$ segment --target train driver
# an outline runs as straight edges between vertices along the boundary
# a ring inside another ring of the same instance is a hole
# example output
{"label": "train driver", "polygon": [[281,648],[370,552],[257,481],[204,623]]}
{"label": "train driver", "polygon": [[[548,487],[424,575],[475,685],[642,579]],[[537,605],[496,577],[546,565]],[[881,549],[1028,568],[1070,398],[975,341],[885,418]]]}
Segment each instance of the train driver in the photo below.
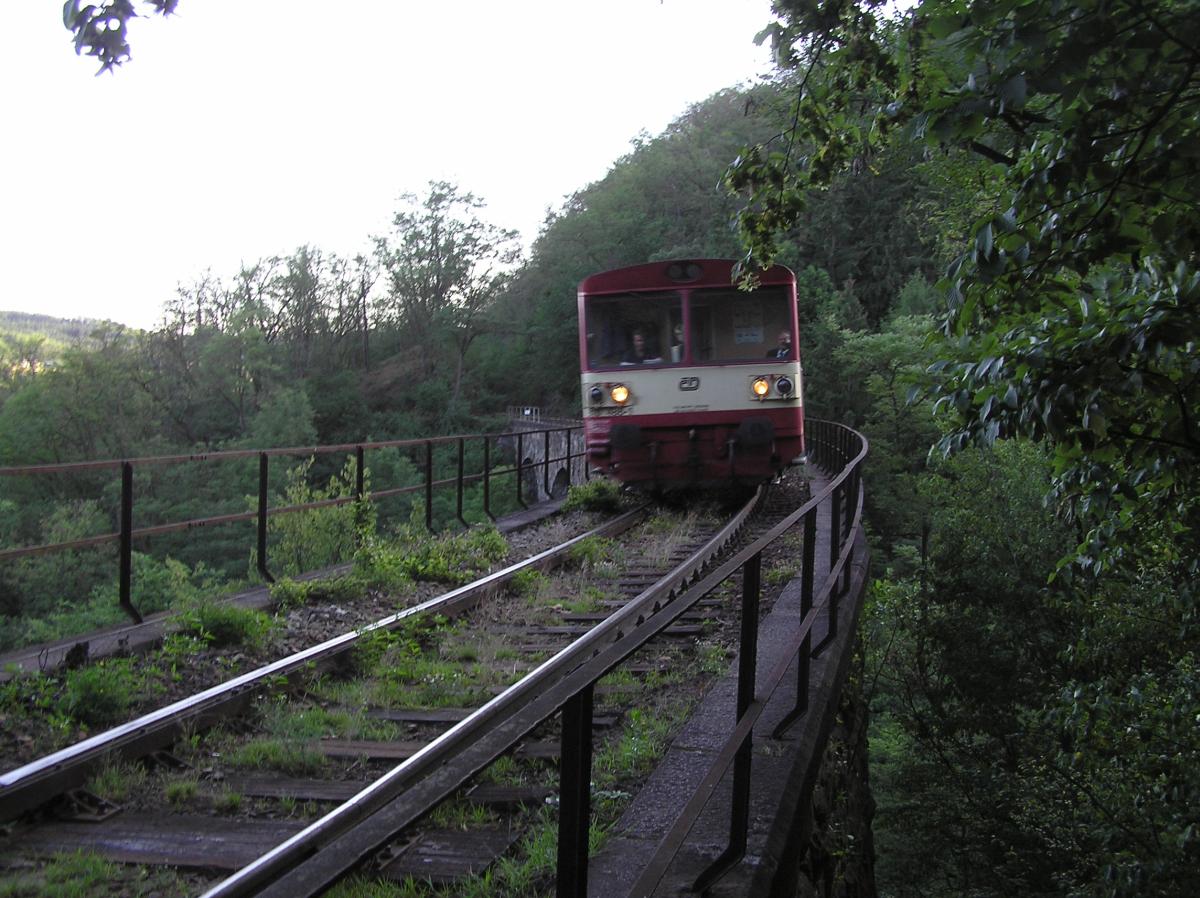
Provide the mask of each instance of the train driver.
{"label": "train driver", "polygon": [[661,364],[663,360],[660,356],[652,353],[647,344],[645,333],[640,329],[634,329],[632,336],[632,345],[624,354],[621,361],[621,365],[652,364]]}
{"label": "train driver", "polygon": [[785,330],[779,333],[777,346],[768,351],[766,355],[767,358],[784,359],[790,358],[791,352],[791,335],[789,331]]}

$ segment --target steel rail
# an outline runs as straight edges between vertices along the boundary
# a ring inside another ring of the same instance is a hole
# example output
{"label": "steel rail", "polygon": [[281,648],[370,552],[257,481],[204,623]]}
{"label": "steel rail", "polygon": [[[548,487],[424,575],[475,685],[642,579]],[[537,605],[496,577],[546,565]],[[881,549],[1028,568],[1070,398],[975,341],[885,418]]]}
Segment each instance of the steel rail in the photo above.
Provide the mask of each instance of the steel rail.
{"label": "steel rail", "polygon": [[648,640],[692,608],[700,599],[726,579],[737,566],[725,566],[689,585],[665,606],[656,601],[649,618],[642,615],[628,632],[619,631],[615,638],[561,678],[530,697],[528,702],[500,721],[495,729],[476,741],[465,741],[449,763],[433,767],[428,776],[416,778],[398,797],[291,869],[252,893],[262,898],[308,898],[322,893],[348,870],[360,865],[404,828],[414,823],[526,735],[555,714],[576,696],[645,645]]}
{"label": "steel rail", "polygon": [[186,724],[204,723],[236,711],[261,688],[278,677],[292,675],[351,648],[364,634],[394,628],[408,618],[428,612],[452,614],[471,606],[492,590],[511,580],[521,570],[554,565],[575,545],[592,536],[611,536],[633,526],[644,514],[646,506],[641,506],[588,532],[482,578],[360,628],[264,666],[53,753],[41,759],[0,774],[0,822],[6,822],[50,798],[82,783],[93,766],[114,750],[137,756],[171,743]]}
{"label": "steel rail", "polygon": [[[233,898],[252,894],[267,898],[296,898],[321,894],[347,871],[363,863],[405,827],[411,825],[619,663],[648,642],[745,563],[824,500],[840,501],[838,492],[865,455],[865,441],[853,461],[841,441],[823,440],[827,460],[843,466],[822,492],[714,570],[704,573],[704,569],[741,529],[752,508],[762,500],[762,490],[712,541],[592,630],[534,670],[510,688],[327,815],[207,891],[201,898]],[[845,545],[840,557],[849,558],[850,546]]]}
{"label": "steel rail", "polygon": [[[228,898],[253,894],[295,896],[299,887],[310,894],[318,891],[350,865],[395,835],[395,820],[371,827],[371,819],[399,797],[412,798],[418,805],[403,812],[408,817],[420,816],[519,740],[527,731],[555,713],[583,685],[563,684],[570,673],[629,637],[637,636],[622,658],[657,634],[643,625],[670,604],[673,618],[685,611],[688,604],[675,602],[740,532],[766,492],[761,486],[752,499],[707,543],[616,612],[500,694],[322,818],[205,892],[202,898]],[[289,872],[330,845],[352,857],[285,878]],[[537,709],[530,719],[519,716],[527,707]],[[433,795],[421,795],[417,788],[424,784]],[[431,789],[427,784],[435,773],[440,779]],[[352,831],[363,826],[363,836],[356,839]]]}

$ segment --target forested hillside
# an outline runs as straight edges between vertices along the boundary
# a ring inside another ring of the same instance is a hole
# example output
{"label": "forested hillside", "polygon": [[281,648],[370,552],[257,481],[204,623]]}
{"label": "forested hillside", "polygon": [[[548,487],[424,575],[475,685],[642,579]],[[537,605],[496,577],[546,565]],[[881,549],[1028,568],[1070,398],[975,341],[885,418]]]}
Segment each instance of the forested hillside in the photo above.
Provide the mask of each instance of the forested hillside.
{"label": "forested hillside", "polygon": [[[0,465],[480,430],[511,402],[572,415],[576,404],[575,284],[589,272],[677,256],[732,256],[783,262],[798,272],[807,412],[860,427],[872,443],[867,487],[875,582],[864,627],[880,893],[898,896],[1191,895],[1200,861],[1200,687],[1197,603],[1200,338],[1197,208],[1200,5],[1193,0],[981,3],[923,0],[908,17],[888,22],[873,2],[781,2],[772,35],[782,67],[776,84],[720,93],[692,107],[662,134],[638,140],[602,181],[584,187],[550,217],[524,260],[514,236],[488,224],[486,206],[460,186],[438,183],[400,203],[390,232],[365,238],[361,254],[343,259],[313,246],[187,284],[165,306],[164,327],[144,334],[107,326],[62,351],[53,367],[8,365],[0,410]],[[82,620],[114,605],[109,559],[79,558],[68,570],[45,558],[0,568],[7,638]],[[114,528],[112,485],[0,483],[0,540],[27,546]],[[163,541],[138,558],[139,603],[157,607],[246,576],[246,556]],[[244,510],[253,480],[244,472],[156,481],[151,493],[162,506]],[[301,497],[347,490],[343,471],[299,467],[277,486]],[[371,475],[390,485],[413,475],[407,458],[385,457]]]}
{"label": "forested hillside", "polygon": [[11,335],[24,334],[39,335],[60,343],[86,339],[102,322],[91,319],[62,319],[40,314],[8,311],[0,311],[0,333]]}

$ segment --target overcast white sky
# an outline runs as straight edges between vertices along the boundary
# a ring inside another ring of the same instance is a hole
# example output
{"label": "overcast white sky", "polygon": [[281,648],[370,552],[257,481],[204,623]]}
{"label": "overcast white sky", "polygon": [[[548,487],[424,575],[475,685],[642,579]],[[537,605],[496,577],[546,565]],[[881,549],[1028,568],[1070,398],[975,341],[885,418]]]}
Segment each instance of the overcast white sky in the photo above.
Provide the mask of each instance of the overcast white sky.
{"label": "overcast white sky", "polygon": [[421,192],[430,179],[449,179],[488,202],[485,218],[532,240],[548,209],[606,172],[640,131],[658,132],[694,101],[769,72],[769,49],[754,45],[753,36],[770,21],[770,0],[458,0],[445,4],[373,0],[182,0],[176,18],[136,20],[130,30],[134,58],[114,74],[95,77],[96,60],[77,57],[61,20],[61,0],[6,2],[7,43],[0,53],[3,136],[0,141],[0,309],[103,318],[153,328],[178,282],[190,282],[208,268],[225,279],[246,262],[308,244],[346,255],[367,249],[369,236],[385,232],[400,193]]}

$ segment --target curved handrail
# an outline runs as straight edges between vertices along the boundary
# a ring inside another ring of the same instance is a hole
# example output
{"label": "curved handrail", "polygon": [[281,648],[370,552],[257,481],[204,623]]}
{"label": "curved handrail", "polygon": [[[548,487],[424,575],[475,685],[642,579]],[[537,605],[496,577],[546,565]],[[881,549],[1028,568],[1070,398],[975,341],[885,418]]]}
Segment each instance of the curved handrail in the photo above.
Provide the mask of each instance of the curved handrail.
{"label": "curved handrail", "polygon": [[[798,521],[815,520],[817,507],[828,499],[836,509],[850,502],[853,489],[855,510],[842,527],[838,514],[833,515],[837,556],[821,590],[822,605],[827,604],[853,553],[848,536],[857,529],[861,517],[862,495],[861,464],[867,453],[866,439],[852,429],[830,422],[812,421],[813,459],[821,466],[840,464],[838,472],[825,488],[765,534],[711,569],[717,550],[707,546],[579,639],[336,809],[203,894],[203,898],[226,898],[250,894],[290,896],[317,893],[331,882],[333,862],[306,870],[306,862],[325,849],[343,858],[361,859],[397,831],[429,810],[532,729],[562,709],[581,701],[589,716],[591,689],[597,680],[673,622],[740,567],[760,557],[761,551]],[[354,827],[386,807],[388,820],[357,840],[351,833]],[[749,505],[721,532],[721,546],[726,545],[740,532],[750,509]],[[586,862],[581,875],[577,858],[564,865],[560,858],[559,876],[586,876]],[[560,830],[569,814],[565,792],[560,798]],[[811,620],[820,606],[814,605],[804,619]],[[805,564],[807,577],[815,575],[812,564]],[[577,729],[590,733],[590,720]],[[421,790],[436,773],[437,783]],[[507,721],[503,728],[492,726],[498,721]],[[765,495],[761,487],[755,502]]]}

